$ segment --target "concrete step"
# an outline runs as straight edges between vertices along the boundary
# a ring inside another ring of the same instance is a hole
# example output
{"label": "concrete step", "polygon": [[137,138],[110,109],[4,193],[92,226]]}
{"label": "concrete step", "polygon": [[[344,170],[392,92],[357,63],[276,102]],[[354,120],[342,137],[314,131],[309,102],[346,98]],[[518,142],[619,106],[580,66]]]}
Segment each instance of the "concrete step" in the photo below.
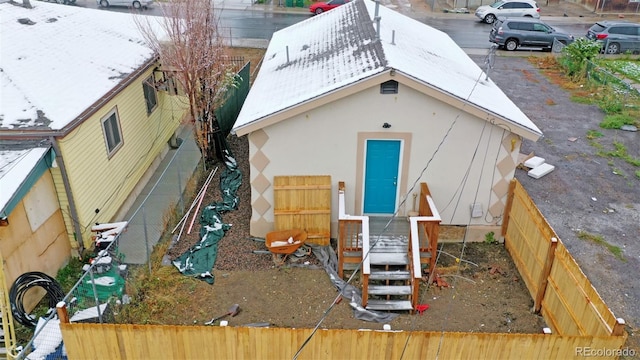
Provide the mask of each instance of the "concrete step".
{"label": "concrete step", "polygon": [[409,271],[397,270],[399,271],[376,271],[372,269],[372,271],[368,278],[371,280],[408,280],[412,277]]}
{"label": "concrete step", "polygon": [[414,310],[412,306],[411,301],[405,300],[369,300],[367,303],[366,309],[373,310],[380,310],[401,311],[409,311]]}
{"label": "concrete step", "polygon": [[371,295],[411,295],[412,291],[411,286],[407,285],[396,286],[382,285],[374,285],[368,287],[368,294]]}

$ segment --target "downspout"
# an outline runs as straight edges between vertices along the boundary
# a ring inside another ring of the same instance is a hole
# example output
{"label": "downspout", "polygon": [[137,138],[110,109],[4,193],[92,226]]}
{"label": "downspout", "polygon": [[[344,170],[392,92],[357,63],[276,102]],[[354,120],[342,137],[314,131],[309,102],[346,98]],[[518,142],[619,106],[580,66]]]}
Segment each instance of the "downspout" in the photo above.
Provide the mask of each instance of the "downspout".
{"label": "downspout", "polygon": [[78,242],[78,249],[80,256],[84,251],[84,246],[82,234],[80,226],[78,222],[79,217],[78,216],[77,209],[75,205],[74,199],[71,188],[63,157],[56,138],[52,136],[50,139],[53,148],[55,152],[56,160],[57,163],[60,168],[63,182],[67,198],[69,204],[70,216],[73,223],[77,244]]}

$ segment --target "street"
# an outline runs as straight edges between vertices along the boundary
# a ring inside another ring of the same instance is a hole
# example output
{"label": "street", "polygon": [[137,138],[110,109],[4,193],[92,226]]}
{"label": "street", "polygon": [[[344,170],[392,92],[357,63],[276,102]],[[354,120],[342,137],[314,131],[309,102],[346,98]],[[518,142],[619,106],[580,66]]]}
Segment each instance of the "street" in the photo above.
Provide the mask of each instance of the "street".
{"label": "street", "polygon": [[[313,15],[303,10],[288,12],[268,12],[261,9],[252,10],[250,5],[246,6],[237,1],[236,6],[221,6],[219,12],[219,25],[222,36],[231,40],[248,39],[269,40],[274,32],[309,18]],[[490,48],[489,37],[490,25],[480,22],[473,17],[462,19],[455,19],[427,18],[418,20],[446,33],[463,49],[475,49],[482,50]],[[585,35],[590,24],[586,23],[571,23],[571,19],[563,18],[546,21],[551,25],[562,29],[572,34],[577,38]],[[99,11],[110,11],[130,13],[135,10],[125,7],[117,7],[101,8],[95,0],[78,0],[74,6],[90,8]],[[162,16],[161,4],[155,3],[150,9],[140,11],[143,15]]]}

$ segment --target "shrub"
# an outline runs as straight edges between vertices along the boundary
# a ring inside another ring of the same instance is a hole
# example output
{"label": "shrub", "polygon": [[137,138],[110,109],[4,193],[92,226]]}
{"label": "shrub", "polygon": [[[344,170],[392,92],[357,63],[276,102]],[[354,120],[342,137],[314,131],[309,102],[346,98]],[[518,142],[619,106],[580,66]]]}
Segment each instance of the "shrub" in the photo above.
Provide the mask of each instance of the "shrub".
{"label": "shrub", "polygon": [[567,72],[569,76],[576,78],[582,78],[586,77],[587,62],[595,58],[600,51],[601,46],[593,40],[589,40],[585,38],[577,38],[574,42],[563,48],[561,57],[560,58],[560,62]]}

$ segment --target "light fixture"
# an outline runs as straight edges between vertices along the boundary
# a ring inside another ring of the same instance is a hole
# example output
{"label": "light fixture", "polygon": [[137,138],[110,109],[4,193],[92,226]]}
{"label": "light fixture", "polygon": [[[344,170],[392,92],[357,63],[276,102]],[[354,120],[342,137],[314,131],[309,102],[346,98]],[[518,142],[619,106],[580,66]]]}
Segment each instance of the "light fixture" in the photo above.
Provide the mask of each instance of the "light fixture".
{"label": "light fixture", "polygon": [[4,217],[0,217],[0,226],[8,226],[9,224],[8,217],[6,216],[2,216]]}
{"label": "light fixture", "polygon": [[386,129],[387,129],[391,127],[391,124],[390,124],[386,122],[381,126]]}
{"label": "light fixture", "polygon": [[390,76],[394,76],[395,74],[395,69],[392,68],[390,71]]}

